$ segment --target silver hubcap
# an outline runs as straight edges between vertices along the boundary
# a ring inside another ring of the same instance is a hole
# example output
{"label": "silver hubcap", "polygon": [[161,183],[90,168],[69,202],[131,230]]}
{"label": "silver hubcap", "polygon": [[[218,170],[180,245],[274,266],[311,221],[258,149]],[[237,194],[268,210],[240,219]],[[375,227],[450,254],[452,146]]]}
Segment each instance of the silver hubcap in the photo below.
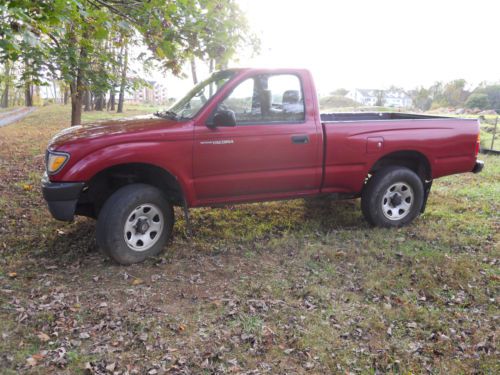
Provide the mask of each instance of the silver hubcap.
{"label": "silver hubcap", "polygon": [[409,214],[413,201],[414,194],[412,188],[405,183],[399,182],[390,186],[384,194],[381,204],[383,213],[386,218],[393,221],[400,220]]}
{"label": "silver hubcap", "polygon": [[129,248],[135,251],[145,251],[151,248],[160,238],[164,227],[164,218],[162,213],[156,205],[147,203],[136,207],[130,214],[124,226],[124,238]]}

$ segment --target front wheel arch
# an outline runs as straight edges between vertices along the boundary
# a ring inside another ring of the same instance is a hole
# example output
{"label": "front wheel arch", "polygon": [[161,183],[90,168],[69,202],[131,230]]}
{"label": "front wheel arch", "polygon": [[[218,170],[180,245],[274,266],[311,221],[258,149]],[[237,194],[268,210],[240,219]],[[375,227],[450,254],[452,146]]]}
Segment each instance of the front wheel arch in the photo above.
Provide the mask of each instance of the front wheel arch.
{"label": "front wheel arch", "polygon": [[101,209],[112,194],[122,187],[132,184],[139,183],[150,185],[155,187],[160,190],[171,204],[178,206],[184,205],[185,199],[185,194],[181,183],[177,177],[168,171],[155,165],[144,163],[125,163],[111,166],[100,171],[93,176],[86,185],[86,188],[79,198],[76,211],[77,214],[97,218]]}

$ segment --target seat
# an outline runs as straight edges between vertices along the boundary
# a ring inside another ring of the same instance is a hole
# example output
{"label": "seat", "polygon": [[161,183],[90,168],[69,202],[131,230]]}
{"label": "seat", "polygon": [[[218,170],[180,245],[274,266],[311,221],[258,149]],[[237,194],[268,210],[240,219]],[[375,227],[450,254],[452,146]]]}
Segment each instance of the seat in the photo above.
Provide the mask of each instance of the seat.
{"label": "seat", "polygon": [[283,111],[289,113],[301,113],[304,111],[304,107],[302,101],[300,97],[300,92],[297,90],[288,90],[283,93],[282,104]]}

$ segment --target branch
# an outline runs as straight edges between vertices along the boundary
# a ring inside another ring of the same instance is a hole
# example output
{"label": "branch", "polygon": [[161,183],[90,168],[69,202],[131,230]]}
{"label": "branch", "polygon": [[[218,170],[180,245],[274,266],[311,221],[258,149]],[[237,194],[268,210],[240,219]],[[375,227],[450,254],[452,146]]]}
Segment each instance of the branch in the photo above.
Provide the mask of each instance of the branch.
{"label": "branch", "polygon": [[124,13],[115,7],[106,2],[102,0],[88,0],[94,7],[99,8],[104,7],[108,9],[112,12],[137,25],[137,21],[135,19]]}

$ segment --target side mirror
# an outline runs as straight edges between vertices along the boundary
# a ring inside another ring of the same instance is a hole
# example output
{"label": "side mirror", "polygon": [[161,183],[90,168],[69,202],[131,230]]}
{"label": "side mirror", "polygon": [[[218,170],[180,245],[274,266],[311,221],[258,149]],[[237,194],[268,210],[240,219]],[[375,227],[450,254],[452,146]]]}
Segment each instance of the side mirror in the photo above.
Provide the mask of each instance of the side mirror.
{"label": "side mirror", "polygon": [[236,119],[234,111],[228,110],[220,110],[215,113],[215,114],[213,118],[212,125],[212,127],[232,127],[236,126]]}

